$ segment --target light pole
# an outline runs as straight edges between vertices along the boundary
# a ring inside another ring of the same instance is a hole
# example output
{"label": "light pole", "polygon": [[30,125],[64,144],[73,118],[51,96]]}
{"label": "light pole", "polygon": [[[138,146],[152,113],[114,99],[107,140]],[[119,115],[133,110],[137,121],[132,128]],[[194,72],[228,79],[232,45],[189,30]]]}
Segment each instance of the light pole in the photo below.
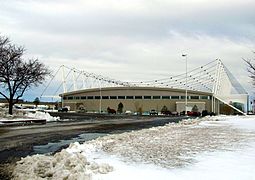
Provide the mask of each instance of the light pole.
{"label": "light pole", "polygon": [[102,108],[102,98],[101,85],[101,79],[99,79],[100,81],[99,80],[100,91],[100,95],[99,108],[99,114],[101,114]]}
{"label": "light pole", "polygon": [[186,75],[185,90],[185,114],[187,117],[187,108],[188,104],[187,106],[188,103],[187,98],[188,100],[187,93],[187,87],[188,89],[187,82],[187,54],[182,54],[182,57],[185,57],[186,64],[185,62],[186,66]]}

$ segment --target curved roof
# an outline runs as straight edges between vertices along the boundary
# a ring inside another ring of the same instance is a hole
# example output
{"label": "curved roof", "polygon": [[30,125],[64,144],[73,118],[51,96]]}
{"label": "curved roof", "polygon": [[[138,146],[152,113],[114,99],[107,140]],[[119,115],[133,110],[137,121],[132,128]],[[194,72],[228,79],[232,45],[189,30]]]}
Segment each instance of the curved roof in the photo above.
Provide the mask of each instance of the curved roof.
{"label": "curved roof", "polygon": [[[168,88],[156,87],[106,87],[102,88],[93,88],[80,90],[74,91],[72,91],[60,94],[60,96],[66,95],[65,96],[69,95],[73,95],[83,93],[93,92],[97,92],[101,90],[102,91],[107,91],[124,90],[122,91],[131,90],[137,90],[154,91],[163,91],[180,92],[185,92],[185,89]],[[196,91],[188,90],[188,93],[204,95],[212,95],[212,93],[204,92],[200,91]]]}

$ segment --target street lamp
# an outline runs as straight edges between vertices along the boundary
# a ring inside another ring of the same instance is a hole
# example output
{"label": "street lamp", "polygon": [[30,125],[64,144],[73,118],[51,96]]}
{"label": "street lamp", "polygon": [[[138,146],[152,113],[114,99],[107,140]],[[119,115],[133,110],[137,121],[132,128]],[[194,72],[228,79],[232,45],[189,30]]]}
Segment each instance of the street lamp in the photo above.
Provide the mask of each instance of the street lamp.
{"label": "street lamp", "polygon": [[182,54],[182,57],[185,57],[186,65],[186,77],[185,90],[185,114],[187,117],[187,105],[188,107],[187,102],[188,104],[187,99],[187,87],[188,89],[187,82],[187,54]]}
{"label": "street lamp", "polygon": [[100,96],[99,107],[99,114],[101,114],[102,110],[102,97],[101,84],[101,78],[99,82],[100,90],[99,88],[100,92]]}

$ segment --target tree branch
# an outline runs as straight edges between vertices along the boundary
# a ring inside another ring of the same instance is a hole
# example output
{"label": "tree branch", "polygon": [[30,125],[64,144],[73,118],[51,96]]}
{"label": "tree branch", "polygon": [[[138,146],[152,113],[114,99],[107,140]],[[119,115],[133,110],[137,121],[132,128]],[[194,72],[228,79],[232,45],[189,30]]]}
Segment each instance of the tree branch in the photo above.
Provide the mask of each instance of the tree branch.
{"label": "tree branch", "polygon": [[1,92],[0,91],[0,95],[2,95],[9,103],[9,98],[4,94]]}

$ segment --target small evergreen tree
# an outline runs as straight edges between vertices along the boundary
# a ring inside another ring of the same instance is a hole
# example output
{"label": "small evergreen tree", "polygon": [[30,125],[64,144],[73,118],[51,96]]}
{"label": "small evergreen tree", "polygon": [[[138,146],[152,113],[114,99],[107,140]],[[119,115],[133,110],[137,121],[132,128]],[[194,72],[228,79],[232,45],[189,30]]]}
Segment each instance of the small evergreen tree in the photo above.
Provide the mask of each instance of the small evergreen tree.
{"label": "small evergreen tree", "polygon": [[192,109],[192,112],[198,112],[198,108],[197,105],[194,105]]}
{"label": "small evergreen tree", "polygon": [[119,114],[123,113],[123,107],[124,107],[121,101],[118,105],[118,107],[117,111]]}
{"label": "small evergreen tree", "polygon": [[164,113],[168,111],[168,108],[164,105],[161,110],[161,113]]}
{"label": "small evergreen tree", "polygon": [[38,104],[39,106],[40,100],[37,96],[33,102],[37,108]]}

